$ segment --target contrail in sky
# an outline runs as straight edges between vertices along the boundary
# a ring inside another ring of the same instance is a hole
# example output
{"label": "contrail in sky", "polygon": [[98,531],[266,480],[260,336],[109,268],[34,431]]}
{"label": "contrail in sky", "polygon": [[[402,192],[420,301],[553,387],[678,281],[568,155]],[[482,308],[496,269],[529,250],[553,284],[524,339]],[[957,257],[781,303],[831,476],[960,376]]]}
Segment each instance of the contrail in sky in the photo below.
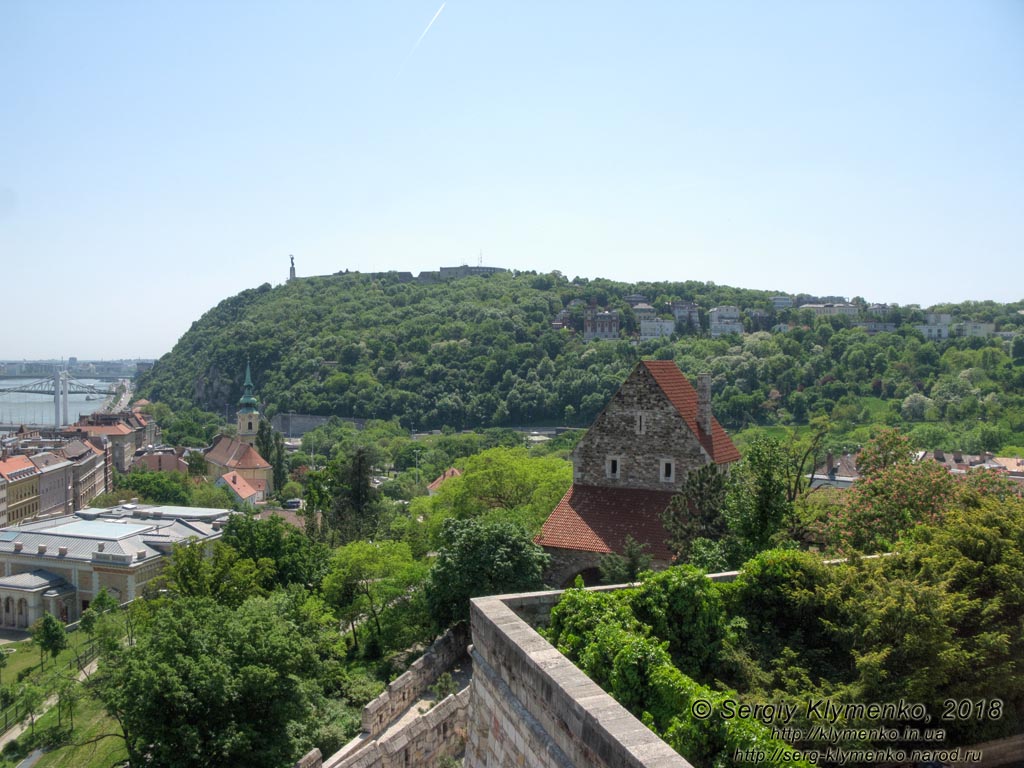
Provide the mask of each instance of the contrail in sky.
{"label": "contrail in sky", "polygon": [[421,42],[427,34],[443,10],[446,4],[446,0],[445,0],[438,9],[419,37],[407,56],[407,60],[415,51]]}

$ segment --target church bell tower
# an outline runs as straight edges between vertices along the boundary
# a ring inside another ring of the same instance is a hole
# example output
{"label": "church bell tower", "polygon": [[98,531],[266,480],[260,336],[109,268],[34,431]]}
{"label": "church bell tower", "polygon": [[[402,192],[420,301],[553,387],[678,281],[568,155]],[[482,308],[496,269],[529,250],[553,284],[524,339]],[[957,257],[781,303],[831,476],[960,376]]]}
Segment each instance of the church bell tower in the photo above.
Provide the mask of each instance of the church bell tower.
{"label": "church bell tower", "polygon": [[258,401],[254,394],[249,363],[247,362],[243,394],[238,403],[237,418],[237,435],[239,440],[251,446],[255,443],[259,425],[260,415],[258,408]]}

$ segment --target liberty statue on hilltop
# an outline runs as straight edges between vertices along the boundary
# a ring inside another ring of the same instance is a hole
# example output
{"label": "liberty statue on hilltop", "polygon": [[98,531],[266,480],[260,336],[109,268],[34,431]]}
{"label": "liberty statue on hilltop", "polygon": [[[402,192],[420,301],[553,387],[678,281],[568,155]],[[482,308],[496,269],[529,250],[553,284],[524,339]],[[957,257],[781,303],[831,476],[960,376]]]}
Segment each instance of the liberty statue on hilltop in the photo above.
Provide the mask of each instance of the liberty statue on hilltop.
{"label": "liberty statue on hilltop", "polygon": [[291,281],[296,279],[296,274],[294,257],[292,254],[290,257],[291,263],[288,280]]}

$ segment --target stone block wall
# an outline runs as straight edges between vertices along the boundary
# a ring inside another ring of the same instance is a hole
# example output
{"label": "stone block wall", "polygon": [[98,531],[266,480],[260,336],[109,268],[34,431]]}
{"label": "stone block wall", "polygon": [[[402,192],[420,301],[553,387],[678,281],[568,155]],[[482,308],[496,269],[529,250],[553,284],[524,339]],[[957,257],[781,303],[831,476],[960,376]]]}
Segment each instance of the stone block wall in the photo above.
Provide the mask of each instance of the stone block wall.
{"label": "stone block wall", "polygon": [[562,593],[548,592],[473,599],[471,611],[473,673],[465,765],[471,768],[498,766],[527,766],[543,768],[689,768],[689,764],[542,638],[522,617],[545,617]]}
{"label": "stone block wall", "polygon": [[462,624],[451,629],[435,641],[420,658],[413,663],[409,669],[388,685],[386,691],[365,706],[362,715],[362,731],[373,739],[384,732],[394,719],[420,698],[441,673],[451,668],[454,662],[465,655],[469,637],[468,628]]}
{"label": "stone block wall", "polygon": [[471,689],[466,688],[457,695],[449,696],[408,725],[369,743],[356,753],[338,761],[328,760],[323,763],[323,768],[434,768],[442,758],[457,756],[464,748]]}

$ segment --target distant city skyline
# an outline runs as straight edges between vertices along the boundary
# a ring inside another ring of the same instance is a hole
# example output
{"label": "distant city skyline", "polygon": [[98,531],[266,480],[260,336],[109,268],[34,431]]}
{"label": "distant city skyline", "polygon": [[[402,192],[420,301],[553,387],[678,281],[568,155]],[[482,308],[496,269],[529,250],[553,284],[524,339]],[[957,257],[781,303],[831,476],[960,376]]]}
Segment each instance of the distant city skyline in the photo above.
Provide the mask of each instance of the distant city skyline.
{"label": "distant city skyline", "polygon": [[485,4],[412,0],[367,3],[247,3],[45,4],[15,0],[0,5],[0,278],[9,330],[0,346],[0,358],[158,358],[205,312],[245,288],[285,282],[292,253],[299,277],[344,271],[425,271],[483,260],[483,265],[629,282],[698,280],[755,289],[922,305],[969,300],[1020,301],[1024,290],[1024,5],[1018,2],[683,3],[653,0],[636,7],[607,2]]}

